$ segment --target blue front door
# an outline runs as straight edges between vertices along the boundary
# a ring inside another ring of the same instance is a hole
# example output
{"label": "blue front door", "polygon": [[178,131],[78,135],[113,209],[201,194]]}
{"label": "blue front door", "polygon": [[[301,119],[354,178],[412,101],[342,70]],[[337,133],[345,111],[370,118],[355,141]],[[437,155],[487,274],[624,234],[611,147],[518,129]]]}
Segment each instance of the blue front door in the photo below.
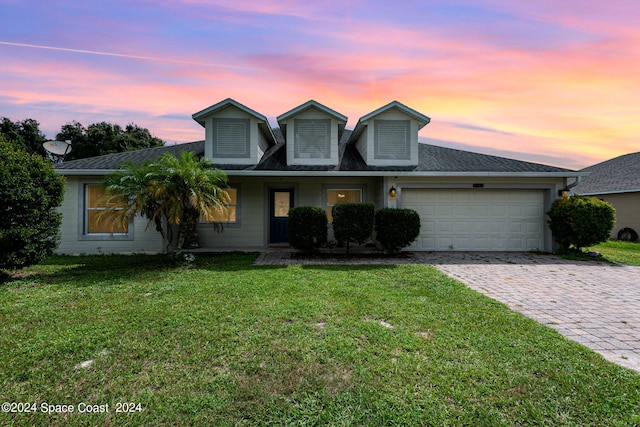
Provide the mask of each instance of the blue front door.
{"label": "blue front door", "polygon": [[286,188],[284,189],[270,189],[269,194],[270,207],[269,205],[270,212],[269,216],[270,220],[269,237],[269,243],[288,243],[288,210],[293,207],[294,196],[294,192],[293,188]]}

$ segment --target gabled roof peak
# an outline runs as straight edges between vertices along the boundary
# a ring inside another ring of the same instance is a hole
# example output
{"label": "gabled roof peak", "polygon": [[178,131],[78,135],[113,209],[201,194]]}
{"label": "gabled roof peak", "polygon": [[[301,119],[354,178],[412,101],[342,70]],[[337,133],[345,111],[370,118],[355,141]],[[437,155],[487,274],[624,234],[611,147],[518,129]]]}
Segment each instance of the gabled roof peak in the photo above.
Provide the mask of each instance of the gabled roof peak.
{"label": "gabled roof peak", "polygon": [[429,123],[431,119],[425,115],[403,104],[395,100],[383,106],[360,118],[359,122],[363,122],[368,120],[388,110],[392,109],[396,109],[410,116],[419,122],[424,123],[423,126]]}
{"label": "gabled roof peak", "polygon": [[395,109],[417,121],[419,124],[418,130],[430,123],[431,119],[425,115],[395,100],[375,110],[360,118],[357,123],[350,138],[350,142],[357,140],[367,125],[367,121],[391,109]]}
{"label": "gabled roof peak", "polygon": [[344,122],[345,125],[348,118],[334,110],[314,100],[310,100],[277,117],[278,123],[291,117],[303,112],[310,108],[315,108],[331,116],[340,122]]}
{"label": "gabled roof peak", "polygon": [[204,119],[208,116],[226,108],[230,106],[233,106],[245,112],[266,123],[268,123],[267,118],[263,115],[252,109],[238,102],[231,98],[227,98],[205,109],[193,114],[192,118],[203,126],[205,126],[205,121]]}

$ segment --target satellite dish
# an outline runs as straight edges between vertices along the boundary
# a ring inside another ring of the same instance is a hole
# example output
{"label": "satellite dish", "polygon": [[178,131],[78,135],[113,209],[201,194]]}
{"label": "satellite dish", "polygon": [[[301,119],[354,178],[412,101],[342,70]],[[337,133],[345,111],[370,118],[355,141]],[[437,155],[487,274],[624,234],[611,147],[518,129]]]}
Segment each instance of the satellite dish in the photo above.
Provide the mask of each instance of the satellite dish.
{"label": "satellite dish", "polygon": [[43,143],[43,148],[47,151],[50,156],[55,162],[60,163],[64,161],[64,158],[72,149],[70,140],[64,141],[50,140]]}

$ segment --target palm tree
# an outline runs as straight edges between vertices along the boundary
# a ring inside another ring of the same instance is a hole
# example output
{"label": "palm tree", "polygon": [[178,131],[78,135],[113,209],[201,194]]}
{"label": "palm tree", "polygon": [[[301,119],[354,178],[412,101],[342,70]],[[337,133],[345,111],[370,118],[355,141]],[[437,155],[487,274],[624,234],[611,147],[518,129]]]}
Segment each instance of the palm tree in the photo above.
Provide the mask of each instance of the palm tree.
{"label": "palm tree", "polygon": [[[183,151],[178,158],[167,153],[154,162],[147,162],[143,165],[125,165],[123,169],[107,176],[104,183],[107,189],[108,197],[126,199],[126,207],[116,210],[115,221],[120,225],[126,225],[139,215],[148,219],[161,234],[170,258],[175,261],[179,258],[188,230],[196,225],[200,216],[205,221],[213,221],[221,215],[230,198],[225,190],[227,186],[227,177],[223,171],[211,167],[210,162],[203,158],[198,159],[193,152]],[[217,231],[221,231],[221,224],[213,223]]]}

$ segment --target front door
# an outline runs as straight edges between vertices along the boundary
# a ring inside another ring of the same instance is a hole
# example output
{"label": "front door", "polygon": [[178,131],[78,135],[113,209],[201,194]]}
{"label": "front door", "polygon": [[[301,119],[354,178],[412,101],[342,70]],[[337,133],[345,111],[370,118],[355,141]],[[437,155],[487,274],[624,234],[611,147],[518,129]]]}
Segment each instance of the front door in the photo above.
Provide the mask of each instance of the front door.
{"label": "front door", "polygon": [[293,188],[281,189],[275,189],[271,188],[269,192],[270,207],[269,208],[270,214],[269,243],[286,243],[289,241],[288,236],[288,215],[289,209],[293,207],[294,197],[294,192]]}

